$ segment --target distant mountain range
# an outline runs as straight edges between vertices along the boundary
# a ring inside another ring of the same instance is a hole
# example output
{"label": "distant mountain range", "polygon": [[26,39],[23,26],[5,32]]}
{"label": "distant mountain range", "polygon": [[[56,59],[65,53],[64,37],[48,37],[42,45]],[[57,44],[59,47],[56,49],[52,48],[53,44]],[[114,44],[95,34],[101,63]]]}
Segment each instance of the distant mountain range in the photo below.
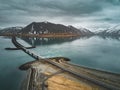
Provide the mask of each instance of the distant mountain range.
{"label": "distant mountain range", "polygon": [[28,26],[21,28],[23,27],[13,27],[7,28],[0,30],[0,33],[4,33],[2,34],[7,33],[12,33],[27,34],[49,34],[62,33],[66,33],[70,34],[68,33],[72,34],[85,35],[90,35],[94,34],[94,33],[87,29],[83,28],[78,29],[72,26],[67,26],[60,24],[56,24],[49,22],[32,22],[31,24],[27,25]]}
{"label": "distant mountain range", "polygon": [[79,28],[79,29],[72,26],[71,25],[67,26],[60,24],[56,24],[49,22],[32,22],[32,23],[28,25],[25,27],[20,27],[16,26],[18,27],[13,27],[5,28],[0,30],[0,34],[12,33],[13,34],[54,34],[58,33],[56,34],[62,33],[73,34],[77,34],[81,36],[94,35],[106,36],[119,37],[120,35],[120,25],[118,25],[114,27],[104,30],[96,32],[92,32],[89,30],[85,28],[81,28],[83,27]]}
{"label": "distant mountain range", "polygon": [[120,36],[120,25],[117,25],[117,26],[104,30],[97,32],[96,33],[97,35],[106,36],[110,36],[115,37]]}
{"label": "distant mountain range", "polygon": [[0,30],[0,34],[11,33],[15,34],[20,32],[21,31],[23,27],[16,26],[18,27],[13,27],[5,28]]}

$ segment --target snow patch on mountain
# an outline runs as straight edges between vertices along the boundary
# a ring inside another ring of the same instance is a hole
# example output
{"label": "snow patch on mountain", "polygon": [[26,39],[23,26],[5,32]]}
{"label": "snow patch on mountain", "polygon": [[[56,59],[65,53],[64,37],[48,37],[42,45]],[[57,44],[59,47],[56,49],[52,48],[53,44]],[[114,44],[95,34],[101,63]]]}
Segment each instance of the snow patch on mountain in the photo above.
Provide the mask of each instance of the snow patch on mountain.
{"label": "snow patch on mountain", "polygon": [[111,36],[116,36],[120,35],[120,25],[117,25],[111,28],[108,28],[108,29],[97,32],[97,34],[101,35],[105,35],[108,36],[106,35]]}
{"label": "snow patch on mountain", "polygon": [[21,30],[22,30],[23,27],[15,26],[17,27],[10,27],[1,29],[0,32],[1,34],[8,33],[17,33]]}

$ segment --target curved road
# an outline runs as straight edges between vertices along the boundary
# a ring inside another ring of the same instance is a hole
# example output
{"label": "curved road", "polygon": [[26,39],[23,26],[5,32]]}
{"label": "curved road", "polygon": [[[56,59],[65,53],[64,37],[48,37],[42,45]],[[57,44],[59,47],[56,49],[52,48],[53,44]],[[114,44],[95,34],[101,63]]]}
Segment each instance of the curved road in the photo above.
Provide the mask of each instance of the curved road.
{"label": "curved road", "polygon": [[93,78],[88,77],[88,76],[81,73],[81,74],[78,73],[69,69],[70,68],[65,68],[63,67],[59,64],[52,61],[48,59],[45,59],[40,56],[36,55],[28,50],[22,45],[16,41],[16,37],[12,37],[12,41],[14,45],[18,48],[22,48],[20,49],[22,50],[29,55],[37,60],[39,60],[44,61],[57,67],[64,71],[69,73],[75,76],[82,78],[91,82],[95,84],[103,87],[109,90],[120,90],[119,88],[108,84],[100,81]]}

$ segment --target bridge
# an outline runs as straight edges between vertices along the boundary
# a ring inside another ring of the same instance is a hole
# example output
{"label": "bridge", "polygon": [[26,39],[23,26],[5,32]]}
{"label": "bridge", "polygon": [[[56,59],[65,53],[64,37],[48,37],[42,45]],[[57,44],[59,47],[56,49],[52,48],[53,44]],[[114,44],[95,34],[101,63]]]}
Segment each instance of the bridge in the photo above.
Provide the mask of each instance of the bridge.
{"label": "bridge", "polygon": [[[29,50],[25,49],[27,48],[25,47],[19,43],[17,42],[16,37],[12,37],[12,42],[15,46],[23,51],[30,56],[37,60],[48,63],[58,68],[63,71],[68,73],[78,78],[78,79],[81,78],[86,79],[84,80],[90,81],[90,82],[105,88],[109,90],[120,90],[120,88],[115,86],[111,84],[111,85],[105,82],[103,82],[100,80],[98,80],[94,78],[92,78],[84,74],[80,73],[79,73],[75,71],[70,68],[66,68],[61,65],[58,63],[56,63],[52,61],[49,59],[47,59],[37,55]],[[54,73],[53,75],[55,75]]]}

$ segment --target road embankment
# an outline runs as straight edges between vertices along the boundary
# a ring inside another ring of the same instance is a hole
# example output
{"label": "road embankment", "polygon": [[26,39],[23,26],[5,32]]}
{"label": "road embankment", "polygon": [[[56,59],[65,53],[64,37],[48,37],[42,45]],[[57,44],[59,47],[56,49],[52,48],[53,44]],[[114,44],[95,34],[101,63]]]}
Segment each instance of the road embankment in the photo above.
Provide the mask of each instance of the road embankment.
{"label": "road embankment", "polygon": [[99,81],[104,84],[109,86],[105,87],[107,86],[103,86],[98,83],[93,82],[90,80],[86,79],[82,77],[80,77],[74,76],[74,75],[67,72],[63,71],[55,66],[45,62],[41,62],[41,60],[30,62],[25,64],[20,67],[20,69],[25,70],[29,70],[31,71],[27,74],[30,75],[30,78],[27,77],[26,79],[27,87],[22,90],[113,90],[114,87],[114,90],[119,90],[120,86],[120,75],[118,74],[109,73],[104,71],[97,70],[84,67],[78,66],[73,65],[68,63],[69,60],[65,58],[61,57],[62,58],[58,57],[60,58],[56,57],[58,58],[50,58],[50,60],[61,65],[62,67],[71,69],[73,71],[81,74],[87,77],[93,79],[91,80]]}

